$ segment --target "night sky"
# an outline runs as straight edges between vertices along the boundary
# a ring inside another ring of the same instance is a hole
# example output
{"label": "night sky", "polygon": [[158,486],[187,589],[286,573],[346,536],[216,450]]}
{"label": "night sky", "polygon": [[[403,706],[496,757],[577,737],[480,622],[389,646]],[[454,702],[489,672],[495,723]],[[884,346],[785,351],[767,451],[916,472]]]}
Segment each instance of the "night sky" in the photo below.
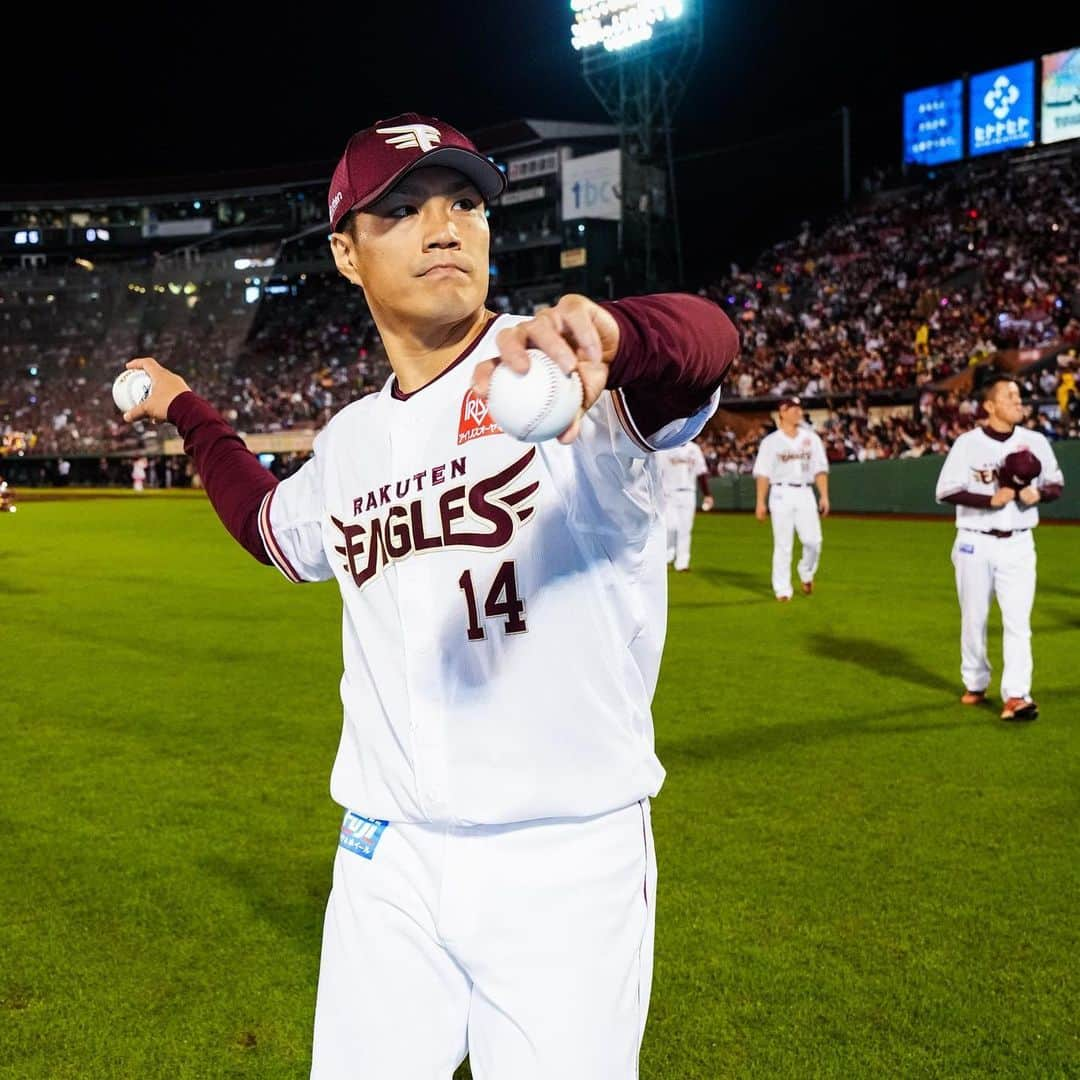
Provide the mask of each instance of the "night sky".
{"label": "night sky", "polygon": [[[165,6],[141,20],[37,19],[25,5],[22,27],[6,16],[8,61],[1,75],[6,106],[0,186],[33,192],[35,183],[207,173],[309,162],[329,171],[350,133],[380,117],[411,109],[436,115],[466,130],[519,116],[602,121],[608,119],[581,77],[579,56],[569,47],[569,0],[531,3],[486,1],[361,3],[285,8],[287,17],[274,18],[269,5],[244,5],[222,14]],[[709,215],[718,247],[712,252],[691,244],[691,263],[726,258],[745,246],[778,238],[794,216],[815,212],[840,196],[840,127],[830,116],[844,103],[851,107],[855,177],[876,165],[896,166],[900,152],[901,91],[1080,44],[1080,12],[1067,19],[1008,17],[1008,21],[954,2],[889,4],[756,0],[739,4],[705,0],[705,48],[676,120],[675,155],[738,145],[790,129],[799,132],[790,143],[767,142],[687,163],[678,171],[684,224]]]}

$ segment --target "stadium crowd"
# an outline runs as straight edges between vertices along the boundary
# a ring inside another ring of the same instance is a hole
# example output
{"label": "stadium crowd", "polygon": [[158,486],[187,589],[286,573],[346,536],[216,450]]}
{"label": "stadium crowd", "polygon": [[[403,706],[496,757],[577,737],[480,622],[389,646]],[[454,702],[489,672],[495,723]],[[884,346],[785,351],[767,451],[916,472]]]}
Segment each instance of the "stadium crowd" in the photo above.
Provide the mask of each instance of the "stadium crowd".
{"label": "stadium crowd", "polygon": [[961,170],[942,183],[880,195],[873,203],[837,218],[816,235],[806,224],[799,235],[770,249],[748,272],[732,266],[732,276],[698,290],[726,308],[742,332],[741,369],[725,393],[744,398],[796,393],[811,397],[921,386],[938,381],[1001,349],[1037,347],[1059,339],[1072,346],[1080,343],[1080,268],[1074,224],[1080,211],[1080,158],[1043,163],[1024,171],[1002,165],[970,176]]}
{"label": "stadium crowd", "polygon": [[[1074,223],[1080,210],[1080,160],[1075,157],[1023,167],[990,166],[901,193],[879,192],[871,203],[772,248],[757,266],[699,290],[726,308],[740,329],[743,347],[737,370],[723,394],[748,399],[794,393],[830,407],[823,433],[833,461],[941,453],[972,420],[969,409],[938,384],[1002,348],[1080,347],[1080,267]],[[381,387],[391,371],[362,294],[330,271],[297,274],[251,303],[246,282],[224,280],[191,289],[134,286],[123,268],[100,269],[68,294],[45,294],[25,275],[0,281],[0,437],[36,455],[89,455],[140,451],[149,428],[124,426],[111,398],[111,381],[133,355],[154,355],[186,376],[243,433],[322,427],[346,403]],[[708,450],[717,471],[743,471],[752,457],[757,435],[729,430],[710,435]],[[1048,408],[1031,422],[1050,426],[1056,437],[1076,437],[1075,411]],[[1037,375],[1031,391],[1051,403],[1069,369],[1052,368]],[[908,408],[880,412],[881,394],[897,393]],[[511,310],[514,299],[500,293],[491,297],[495,310]]]}

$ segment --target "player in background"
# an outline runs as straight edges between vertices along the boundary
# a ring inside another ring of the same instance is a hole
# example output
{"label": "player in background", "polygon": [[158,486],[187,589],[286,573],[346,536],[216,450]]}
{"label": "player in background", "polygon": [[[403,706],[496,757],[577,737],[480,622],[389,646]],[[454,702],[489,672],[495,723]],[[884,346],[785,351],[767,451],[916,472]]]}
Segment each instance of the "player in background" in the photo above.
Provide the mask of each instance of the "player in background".
{"label": "player in background", "polygon": [[132,466],[132,482],[133,490],[137,492],[142,492],[144,490],[147,473],[148,459],[144,456],[140,456],[133,461]]}
{"label": "player in background", "polygon": [[655,456],[659,463],[664,497],[664,513],[667,532],[667,560],[678,572],[690,570],[691,537],[697,506],[697,491],[702,495],[702,511],[712,511],[714,502],[707,484],[708,468],[703,454],[696,442],[690,441],[684,445],[658,452]]}
{"label": "player in background", "polygon": [[762,439],[752,472],[756,483],[756,518],[761,521],[771,514],[773,536],[772,587],[778,601],[788,602],[793,595],[791,565],[795,532],[799,537],[802,553],[797,567],[803,593],[810,596],[821,553],[822,535],[819,513],[824,516],[829,513],[828,473],[829,467],[823,443],[810,426],[802,423],[804,414],[799,397],[792,396],[779,401],[777,429]]}
{"label": "player in background", "polygon": [[[344,811],[325,923],[316,1007],[312,1075],[317,1080],[365,1077],[447,1080],[468,1051],[475,1080],[633,1080],[651,984],[655,885],[649,806],[665,775],[655,755],[651,710],[666,622],[665,544],[655,452],[698,436],[717,405],[720,381],[738,349],[738,334],[719,307],[691,295],[660,295],[599,304],[571,294],[532,319],[488,311],[489,239],[485,202],[504,190],[504,175],[455,129],[431,117],[405,113],[353,135],[334,173],[328,198],[331,252],[339,273],[363,291],[394,371],[381,391],[347,405],[316,437],[313,458],[279,484],[212,407],[152,358],[131,361],[152,374],[152,395],[124,418],[166,418],[177,426],[224,526],[258,560],[276,566],[291,583],[335,579],[343,600],[343,728],[330,791]],[[526,371],[532,346],[582,377],[584,411],[557,440],[527,445],[502,434],[484,405],[495,362]]]}
{"label": "player in background", "polygon": [[971,706],[984,702],[992,673],[987,653],[987,626],[992,598],[997,597],[1003,623],[1002,720],[1035,720],[1039,710],[1031,695],[1033,668],[1030,623],[1036,584],[1036,556],[1033,532],[1039,521],[1038,503],[1054,501],[1062,493],[1064,480],[1051,446],[1043,434],[1023,428],[1024,408],[1016,381],[1002,376],[988,383],[981,396],[987,422],[959,436],[948,453],[936,485],[936,500],[955,505],[957,535],[951,552],[961,613],[961,675],[965,689],[960,701]]}

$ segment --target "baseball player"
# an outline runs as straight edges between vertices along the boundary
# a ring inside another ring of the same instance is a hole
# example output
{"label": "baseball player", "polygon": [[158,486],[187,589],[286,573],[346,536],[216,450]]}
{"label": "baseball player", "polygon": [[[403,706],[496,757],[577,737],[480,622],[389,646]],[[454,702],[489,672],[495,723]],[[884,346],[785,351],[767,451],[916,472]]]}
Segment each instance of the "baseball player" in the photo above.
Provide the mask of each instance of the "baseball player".
{"label": "baseball player", "polygon": [[778,601],[787,602],[792,598],[791,561],[796,532],[803,551],[797,567],[803,593],[810,596],[820,559],[822,534],[819,516],[829,514],[828,474],[829,468],[823,442],[813,429],[802,423],[804,416],[799,397],[791,396],[780,401],[778,428],[762,440],[752,471],[756,482],[756,517],[763,522],[767,513],[771,515],[773,536],[772,586]]}
{"label": "baseball player", "polygon": [[[153,375],[152,395],[125,418],[167,418],[178,427],[225,527],[252,555],[296,583],[335,579],[343,600],[343,728],[330,791],[344,811],[324,929],[311,1076],[318,1078],[448,1078],[467,1052],[475,1078],[632,1080],[649,1003],[656,883],[648,805],[665,775],[654,753],[651,708],[666,620],[664,539],[655,451],[689,442],[714,412],[721,378],[738,349],[737,332],[718,307],[693,296],[664,295],[599,304],[572,294],[532,319],[487,310],[489,239],[485,202],[503,190],[504,175],[458,131],[434,118],[405,113],[353,135],[334,173],[329,194],[330,244],[337,270],[363,291],[394,371],[381,391],[346,406],[315,439],[313,459],[281,483],[265,471],[214,409],[152,358],[131,361]],[[584,410],[557,440],[523,444],[502,433],[485,407],[488,382],[496,361],[527,371],[529,346],[544,352],[584,382]]]}
{"label": "baseball player", "polygon": [[132,482],[133,490],[141,493],[144,489],[147,472],[148,461],[146,457],[142,456],[134,460],[132,467]]}
{"label": "baseball player", "polygon": [[992,597],[997,596],[1003,622],[1002,720],[1035,720],[1039,710],[1031,695],[1033,664],[1030,637],[1030,618],[1036,586],[1036,557],[1033,532],[1039,521],[1038,504],[1058,498],[1063,490],[1063,476],[1050,445],[1042,434],[1018,426],[1025,412],[1016,381],[1001,376],[985,386],[982,403],[987,422],[958,437],[945,460],[936,487],[936,500],[955,504],[957,534],[951,553],[961,611],[961,676],[965,687],[961,702],[973,706],[984,702],[992,673],[987,654],[987,625]]}
{"label": "baseball player", "polygon": [[664,502],[664,512],[667,534],[667,562],[674,565],[675,571],[684,572],[690,570],[691,535],[697,507],[697,492],[702,494],[702,511],[712,511],[714,502],[707,485],[708,470],[704,456],[696,442],[690,441],[683,445],[658,452],[656,456],[660,469]]}

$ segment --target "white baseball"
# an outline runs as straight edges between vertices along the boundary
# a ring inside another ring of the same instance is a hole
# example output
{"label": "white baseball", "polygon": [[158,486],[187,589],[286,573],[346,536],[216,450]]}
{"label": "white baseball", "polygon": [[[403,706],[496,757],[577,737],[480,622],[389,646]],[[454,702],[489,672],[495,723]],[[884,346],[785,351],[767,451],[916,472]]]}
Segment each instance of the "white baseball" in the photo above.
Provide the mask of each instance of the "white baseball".
{"label": "white baseball", "polygon": [[556,363],[540,350],[529,349],[530,367],[523,375],[504,364],[498,364],[491,375],[487,399],[490,414],[503,431],[522,441],[539,442],[559,435],[570,426],[581,408],[583,400],[583,387],[577,371],[566,375]]}
{"label": "white baseball", "polygon": [[114,381],[112,388],[113,399],[118,409],[122,412],[127,412],[146,400],[152,390],[152,381],[149,375],[145,371],[138,369],[126,369]]}

